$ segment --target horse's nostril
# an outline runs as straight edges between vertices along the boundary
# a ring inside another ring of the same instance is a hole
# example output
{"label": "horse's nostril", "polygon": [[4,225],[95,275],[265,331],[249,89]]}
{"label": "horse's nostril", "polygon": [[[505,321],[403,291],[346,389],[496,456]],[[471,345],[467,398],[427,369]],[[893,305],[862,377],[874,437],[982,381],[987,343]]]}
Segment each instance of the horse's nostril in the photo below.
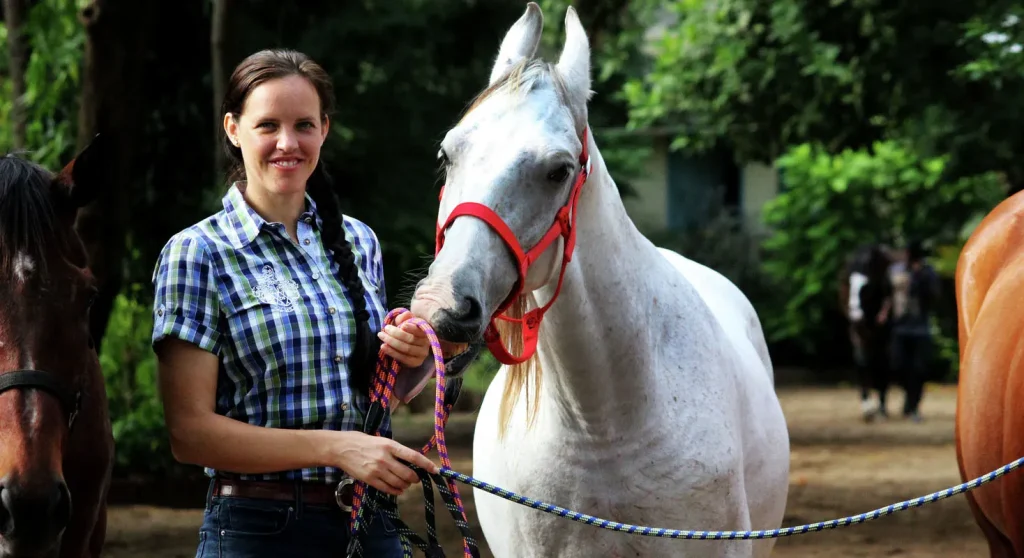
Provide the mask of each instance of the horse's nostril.
{"label": "horse's nostril", "polygon": [[465,297],[460,305],[460,310],[464,310],[460,314],[459,319],[462,320],[472,322],[476,322],[480,320],[482,316],[482,308],[480,303],[475,297]]}
{"label": "horse's nostril", "polygon": [[10,490],[5,487],[0,487],[0,534],[5,538],[9,538],[13,531],[14,525],[12,516],[10,512],[11,507],[10,502],[11,495]]}
{"label": "horse's nostril", "polygon": [[71,495],[67,486],[62,480],[57,485],[57,499],[52,511],[52,519],[55,527],[62,529],[66,527],[70,520],[72,509]]}
{"label": "horse's nostril", "polygon": [[455,309],[442,311],[442,318],[436,326],[440,336],[449,341],[456,342],[470,342],[478,336],[483,325],[483,311],[479,300],[473,297],[463,297]]}

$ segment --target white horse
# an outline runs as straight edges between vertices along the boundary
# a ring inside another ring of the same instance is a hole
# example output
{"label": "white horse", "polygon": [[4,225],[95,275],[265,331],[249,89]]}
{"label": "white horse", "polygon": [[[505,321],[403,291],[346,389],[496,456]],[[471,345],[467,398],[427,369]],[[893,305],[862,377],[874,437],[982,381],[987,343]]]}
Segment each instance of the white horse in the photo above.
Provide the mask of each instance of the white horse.
{"label": "white horse", "polygon": [[[647,526],[711,531],[779,528],[787,501],[789,458],[788,429],[775,392],[772,368],[758,317],[746,297],[731,282],[711,269],[655,246],[634,228],[586,122],[590,90],[590,49],[584,29],[572,7],[566,15],[566,42],[557,65],[534,59],[544,20],[539,7],[531,3],[503,40],[487,88],[443,140],[440,155],[448,170],[438,216],[439,252],[412,300],[411,310],[432,324],[442,339],[458,342],[478,340],[509,300],[512,314],[556,300],[544,316],[535,354],[524,363],[502,366],[483,399],[476,428],[472,471],[477,478],[530,497],[610,520]],[[477,517],[495,557],[768,557],[775,541],[694,541],[653,538],[605,530],[525,507],[476,490]],[[566,244],[556,237],[520,275],[513,240],[528,248],[539,244],[588,166],[581,153],[589,154],[590,169],[575,209],[575,249],[563,271]],[[525,345],[506,335],[504,343],[516,357]],[[452,216],[453,209],[473,206],[475,213]]]}

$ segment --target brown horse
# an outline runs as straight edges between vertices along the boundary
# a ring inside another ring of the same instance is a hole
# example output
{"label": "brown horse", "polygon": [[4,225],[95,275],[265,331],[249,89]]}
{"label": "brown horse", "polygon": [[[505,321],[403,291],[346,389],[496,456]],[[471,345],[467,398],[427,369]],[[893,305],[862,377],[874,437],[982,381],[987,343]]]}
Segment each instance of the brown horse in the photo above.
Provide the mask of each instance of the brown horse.
{"label": "brown horse", "polygon": [[[1020,310],[1024,292],[1024,193],[1018,193],[1002,202],[981,222],[962,250],[956,270],[956,290],[960,354],[960,368],[956,420],[956,450],[961,476],[965,481],[985,474],[1024,456],[1024,313]],[[991,558],[1024,558],[1024,479],[1018,471],[965,494],[975,518],[988,541]]]}
{"label": "brown horse", "polygon": [[35,557],[99,557],[106,531],[106,500],[113,460],[113,442],[104,382],[89,331],[89,309],[95,290],[83,244],[73,228],[79,208],[88,203],[101,183],[103,140],[99,137],[70,164],[56,175],[29,161],[12,155],[0,156],[0,558]]}

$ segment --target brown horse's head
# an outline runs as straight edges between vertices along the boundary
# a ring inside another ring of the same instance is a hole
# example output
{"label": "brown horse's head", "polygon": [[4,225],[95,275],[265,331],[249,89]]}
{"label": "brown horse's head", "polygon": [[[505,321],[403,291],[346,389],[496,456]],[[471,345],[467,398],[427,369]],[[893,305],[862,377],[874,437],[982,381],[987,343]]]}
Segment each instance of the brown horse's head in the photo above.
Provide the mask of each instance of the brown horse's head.
{"label": "brown horse's head", "polygon": [[0,556],[54,556],[71,516],[72,498],[64,477],[65,456],[79,407],[90,403],[82,394],[92,392],[99,364],[88,330],[88,312],[96,290],[88,268],[85,249],[73,228],[78,209],[91,200],[99,174],[99,139],[56,175],[31,162],[12,155],[0,156]]}

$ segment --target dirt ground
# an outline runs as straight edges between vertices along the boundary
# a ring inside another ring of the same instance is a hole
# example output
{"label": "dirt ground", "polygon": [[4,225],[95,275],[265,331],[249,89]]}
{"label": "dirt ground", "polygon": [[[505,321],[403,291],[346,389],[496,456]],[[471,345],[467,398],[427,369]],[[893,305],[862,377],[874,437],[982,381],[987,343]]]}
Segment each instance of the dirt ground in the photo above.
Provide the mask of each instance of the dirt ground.
{"label": "dirt ground", "polygon": [[[852,389],[784,389],[781,395],[792,438],[791,486],[784,525],[793,526],[865,512],[959,484],[953,444],[954,388],[929,386],[922,407],[923,423],[912,423],[895,417],[884,423],[866,424],[860,420],[857,396]],[[904,558],[987,557],[987,549],[961,495],[938,502],[900,512],[859,525],[781,538],[773,555],[780,558],[898,556]],[[194,556],[201,511],[132,506],[112,508],[105,558],[173,558]],[[455,469],[472,475],[470,452],[472,416],[453,417],[447,437]],[[402,513],[413,527],[423,532],[421,491],[407,493]],[[438,518],[438,526],[449,556],[458,556],[461,542],[448,516]],[[400,422],[395,434],[414,443],[427,438],[422,424]],[[471,523],[475,523],[471,489],[460,485]],[[893,412],[902,404],[902,394],[895,389],[889,404]],[[482,557],[492,557],[482,542]]]}

